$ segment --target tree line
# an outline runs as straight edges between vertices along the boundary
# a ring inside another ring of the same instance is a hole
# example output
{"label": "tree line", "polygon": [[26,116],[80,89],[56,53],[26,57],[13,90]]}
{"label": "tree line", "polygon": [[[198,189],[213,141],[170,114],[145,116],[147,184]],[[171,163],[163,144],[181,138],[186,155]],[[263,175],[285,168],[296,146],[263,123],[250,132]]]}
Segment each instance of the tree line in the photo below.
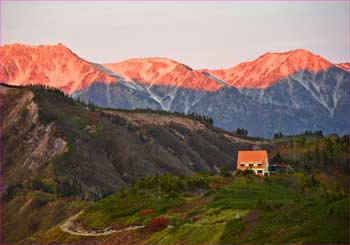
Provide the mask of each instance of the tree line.
{"label": "tree line", "polygon": [[213,121],[214,122],[212,118],[208,116],[199,114],[197,113],[188,113],[190,114],[185,114],[188,116],[192,118],[197,119],[197,120],[206,122],[210,124],[211,125],[213,125]]}
{"label": "tree line", "polygon": [[244,136],[248,136],[248,130],[244,128],[238,128],[233,132],[237,135]]}
{"label": "tree line", "polygon": [[298,134],[284,134],[281,132],[274,133],[273,136],[274,139],[285,137],[292,137],[305,136],[310,135],[323,137],[323,131],[321,130],[312,131],[310,130],[306,130],[302,133]]}
{"label": "tree line", "polygon": [[[24,87],[34,88],[39,90],[43,90],[55,93],[56,94],[66,97],[80,104],[82,104],[86,106],[90,111],[94,111],[98,109],[109,109],[113,110],[115,108],[102,108],[100,107],[95,103],[91,101],[84,102],[86,101],[79,99],[81,98],[74,98],[69,95],[69,94],[65,93],[61,90],[51,86],[43,84],[30,84]],[[189,117],[193,119],[213,125],[214,123],[214,119],[206,115],[202,115],[194,112],[185,114],[186,113],[180,112],[173,112],[173,114],[175,114]],[[136,111],[153,112],[162,113],[162,112],[166,113],[170,113],[172,112],[158,110],[144,109],[135,108],[137,109],[129,110],[127,111]]]}

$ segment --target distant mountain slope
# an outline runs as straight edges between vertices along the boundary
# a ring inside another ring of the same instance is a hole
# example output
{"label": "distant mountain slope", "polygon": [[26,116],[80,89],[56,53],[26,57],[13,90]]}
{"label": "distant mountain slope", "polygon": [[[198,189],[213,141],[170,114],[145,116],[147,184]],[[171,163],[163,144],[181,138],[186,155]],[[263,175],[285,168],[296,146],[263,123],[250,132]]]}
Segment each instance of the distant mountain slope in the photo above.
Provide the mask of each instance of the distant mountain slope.
{"label": "distant mountain slope", "polygon": [[[228,69],[210,70],[203,70],[224,81],[228,84],[237,88],[247,88],[264,89],[275,84],[280,81],[300,71],[306,71],[311,73],[315,73],[327,70],[329,68],[334,65],[327,60],[304,49],[298,49],[287,52],[277,53],[267,53],[250,62],[245,62]],[[343,68],[346,66],[340,64],[339,67]]]}
{"label": "distant mountain slope", "polygon": [[[159,109],[189,113],[195,112],[212,117],[216,126],[229,130],[233,130],[239,127],[246,127],[253,136],[271,137],[275,132],[298,133],[308,130],[322,130],[326,133],[337,133],[342,134],[350,132],[350,121],[346,116],[350,109],[349,93],[350,89],[350,74],[343,69],[316,55],[304,50],[296,50],[284,53],[265,54],[253,62],[247,62],[226,71],[228,78],[219,71],[200,70],[203,75],[216,81],[222,87],[214,91],[209,91],[189,89],[176,85],[164,85],[156,80],[163,69],[155,67],[151,69],[146,69],[136,61],[131,62],[133,65],[131,70],[129,62],[124,63],[117,70],[129,79],[119,78],[119,83],[108,85],[98,82],[83,90],[75,92],[74,96],[87,101],[91,100],[101,106],[126,109],[145,108]],[[146,78],[148,82],[136,80]],[[130,70],[124,71],[124,65]],[[238,72],[241,77],[236,78]],[[239,80],[230,80],[232,77]],[[173,80],[168,80],[169,84]]]}
{"label": "distant mountain slope", "polygon": [[267,53],[250,62],[245,62],[228,69],[210,70],[194,70],[185,65],[170,59],[162,58],[138,58],[110,64],[94,64],[83,60],[62,45],[50,46],[29,46],[16,44],[1,46],[0,53],[2,57],[0,65],[0,81],[11,84],[20,85],[33,83],[50,85],[86,102],[92,102],[102,107],[132,109],[140,108],[189,113],[198,113],[212,117],[215,125],[228,130],[244,127],[254,136],[270,137],[279,130],[289,134],[299,133],[308,130],[322,130],[326,133],[350,134],[350,120],[347,116],[350,112],[350,78],[349,63],[334,64],[319,56],[303,49],[299,49],[281,53]]}
{"label": "distant mountain slope", "polygon": [[342,113],[349,109],[350,105],[348,100],[350,93],[350,73],[344,71],[335,66],[329,68],[315,73],[306,70],[302,70],[280,80],[273,85],[262,90],[260,89],[256,89],[244,88],[240,89],[241,92],[254,98],[257,100],[266,102],[272,104],[282,105],[291,108],[299,109],[301,108],[321,116],[322,114],[319,110],[325,110],[324,117],[327,117],[336,119]]}
{"label": "distant mountain slope", "polygon": [[250,62],[245,62],[231,68],[211,71],[206,69],[205,71],[222,80],[228,84],[237,88],[243,93],[257,100],[276,105],[282,105],[289,108],[302,109],[321,115],[324,109],[328,111],[323,117],[337,118],[345,110],[349,110],[350,105],[348,100],[350,84],[349,71],[349,63],[333,64],[327,60],[306,50],[300,49],[282,53],[267,53]]}
{"label": "distant mountain slope", "polygon": [[44,45],[34,46],[19,44],[5,45],[0,47],[0,82],[7,83],[14,85],[41,84],[45,84],[60,89],[65,92],[69,93],[89,86],[92,82],[97,81],[108,83],[115,81],[115,79],[99,69],[95,65],[80,58],[69,49],[62,44],[54,45]]}

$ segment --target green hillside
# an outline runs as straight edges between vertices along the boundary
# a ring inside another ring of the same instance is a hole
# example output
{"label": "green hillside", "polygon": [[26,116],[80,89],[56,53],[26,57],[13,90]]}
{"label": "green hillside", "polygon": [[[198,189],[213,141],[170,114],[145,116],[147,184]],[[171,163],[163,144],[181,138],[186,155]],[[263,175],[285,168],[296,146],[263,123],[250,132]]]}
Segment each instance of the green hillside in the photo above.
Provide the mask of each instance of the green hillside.
{"label": "green hillside", "polygon": [[76,218],[73,228],[78,226],[91,233],[96,234],[111,227],[118,229],[133,226],[145,226],[137,230],[113,233],[105,236],[95,236],[89,237],[70,235],[64,232],[58,227],[47,232],[39,233],[23,241],[35,243],[48,243],[57,242],[62,243],[79,241],[86,242],[117,242],[136,243],[168,244],[181,243],[197,244],[202,243],[210,244],[225,243],[261,244],[266,243],[348,243],[349,215],[349,197],[344,191],[328,188],[327,183],[300,173],[263,178],[252,176],[242,176],[226,177],[199,175],[184,177],[178,177],[167,175],[146,179],[137,183],[129,190],[125,190],[111,195],[93,204]]}

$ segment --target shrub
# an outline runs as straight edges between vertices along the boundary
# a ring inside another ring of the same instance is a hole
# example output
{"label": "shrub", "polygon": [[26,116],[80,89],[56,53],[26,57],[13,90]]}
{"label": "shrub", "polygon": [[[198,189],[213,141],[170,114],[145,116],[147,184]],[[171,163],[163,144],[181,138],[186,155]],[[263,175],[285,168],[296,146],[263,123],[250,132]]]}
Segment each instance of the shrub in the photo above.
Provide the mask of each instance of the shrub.
{"label": "shrub", "polygon": [[159,231],[167,227],[169,223],[169,219],[165,217],[161,216],[160,217],[154,218],[150,220],[149,225],[149,226],[152,230]]}
{"label": "shrub", "polygon": [[60,177],[62,178],[58,180],[58,184],[57,188],[62,197],[72,196],[80,194],[82,190],[80,183],[77,181],[76,180],[63,177]]}
{"label": "shrub", "polygon": [[191,223],[195,223],[197,221],[201,218],[199,215],[194,215],[196,216],[192,216],[190,219]]}
{"label": "shrub", "polygon": [[146,208],[148,209],[144,209],[139,213],[142,215],[147,215],[152,214],[154,210],[150,208]]}
{"label": "shrub", "polygon": [[228,177],[232,175],[228,168],[225,166],[224,166],[220,168],[220,175],[223,177]]}
{"label": "shrub", "polygon": [[38,194],[35,194],[32,200],[32,203],[33,207],[38,208],[47,204],[49,201],[46,196],[45,196],[41,194],[37,193]]}
{"label": "shrub", "polygon": [[11,185],[6,189],[5,190],[4,197],[8,199],[12,199],[16,194],[17,190],[21,189],[22,188],[23,188],[22,184],[13,184],[15,185]]}
{"label": "shrub", "polygon": [[208,188],[211,189],[216,189],[218,185],[216,182],[211,182],[208,184]]}
{"label": "shrub", "polygon": [[253,170],[249,169],[244,169],[246,170],[237,170],[236,175],[239,176],[250,176],[255,175],[255,172]]}
{"label": "shrub", "polygon": [[46,182],[47,181],[42,180],[38,177],[33,180],[31,185],[33,190],[40,190],[44,192],[51,193],[55,193],[55,189],[54,184]]}
{"label": "shrub", "polygon": [[179,193],[175,191],[171,191],[167,196],[169,198],[176,198],[180,196]]}

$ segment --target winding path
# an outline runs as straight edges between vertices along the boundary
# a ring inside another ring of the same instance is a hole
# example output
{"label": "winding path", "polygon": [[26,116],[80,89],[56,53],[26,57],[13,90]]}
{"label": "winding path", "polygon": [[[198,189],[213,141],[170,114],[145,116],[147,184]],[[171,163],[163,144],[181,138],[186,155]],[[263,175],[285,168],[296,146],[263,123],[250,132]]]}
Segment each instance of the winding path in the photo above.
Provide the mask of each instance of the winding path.
{"label": "winding path", "polygon": [[79,215],[83,213],[83,211],[81,211],[68,219],[62,224],[60,225],[60,229],[64,232],[66,232],[72,235],[83,236],[102,236],[109,235],[114,233],[127,231],[132,230],[140,229],[145,227],[144,225],[138,226],[129,226],[124,228],[118,229],[106,228],[101,231],[88,231],[81,227],[74,227],[74,221]]}

